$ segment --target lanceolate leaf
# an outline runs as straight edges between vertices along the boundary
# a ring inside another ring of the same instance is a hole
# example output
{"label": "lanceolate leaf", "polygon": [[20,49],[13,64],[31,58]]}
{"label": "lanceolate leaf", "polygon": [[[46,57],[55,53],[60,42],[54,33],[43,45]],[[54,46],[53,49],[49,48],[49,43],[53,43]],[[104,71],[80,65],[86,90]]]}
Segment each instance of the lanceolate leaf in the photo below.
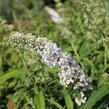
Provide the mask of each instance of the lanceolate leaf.
{"label": "lanceolate leaf", "polygon": [[13,77],[16,77],[17,78],[27,73],[19,71],[13,71],[8,73],[7,73],[0,77],[0,84],[4,83],[5,81]]}
{"label": "lanceolate leaf", "polygon": [[89,99],[86,103],[84,107],[82,108],[85,109],[92,109],[92,108],[96,103],[98,101],[103,97],[109,93],[109,85],[104,85],[106,86],[103,86],[96,91]]}
{"label": "lanceolate leaf", "polygon": [[73,102],[70,95],[69,94],[67,90],[65,90],[64,93],[65,102],[67,107],[67,109],[74,109],[73,106]]}
{"label": "lanceolate leaf", "polygon": [[45,99],[43,94],[42,91],[39,91],[38,95],[37,93],[35,97],[34,96],[34,101],[35,109],[45,109]]}
{"label": "lanceolate leaf", "polygon": [[64,109],[61,105],[52,98],[49,100],[48,100],[51,104],[55,105],[58,109]]}

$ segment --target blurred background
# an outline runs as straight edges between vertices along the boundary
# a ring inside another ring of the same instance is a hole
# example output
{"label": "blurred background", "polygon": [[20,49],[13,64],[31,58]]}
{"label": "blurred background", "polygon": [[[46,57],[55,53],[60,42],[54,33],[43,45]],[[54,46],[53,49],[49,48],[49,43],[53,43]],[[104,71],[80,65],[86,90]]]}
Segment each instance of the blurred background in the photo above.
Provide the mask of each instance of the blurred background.
{"label": "blurred background", "polygon": [[[73,93],[74,93],[73,87],[71,84],[67,89],[60,85],[58,75],[58,70],[49,68],[41,62],[40,56],[36,54],[30,52],[13,49],[10,47],[5,47],[0,45],[0,109],[109,109],[109,47],[109,0],[0,0],[0,43],[3,42],[3,37],[9,37],[9,34],[14,31],[18,31],[24,33],[31,33],[37,36],[46,37],[54,42],[56,42],[58,46],[62,48],[63,51],[69,54],[72,58],[76,60],[81,67],[89,78],[90,82],[93,87],[93,91],[86,92],[86,96],[88,97],[89,101],[79,107],[75,102]],[[78,92],[75,92],[77,95],[78,97]]]}

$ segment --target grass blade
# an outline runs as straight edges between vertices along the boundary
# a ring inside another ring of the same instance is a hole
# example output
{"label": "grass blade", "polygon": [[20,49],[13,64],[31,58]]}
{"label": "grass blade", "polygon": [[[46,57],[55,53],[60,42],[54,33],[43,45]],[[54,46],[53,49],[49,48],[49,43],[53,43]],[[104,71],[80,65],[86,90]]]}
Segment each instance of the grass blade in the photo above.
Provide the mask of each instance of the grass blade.
{"label": "grass blade", "polygon": [[106,85],[102,87],[97,90],[88,100],[83,108],[84,109],[92,109],[92,108],[96,103],[96,102],[109,93],[109,85]]}

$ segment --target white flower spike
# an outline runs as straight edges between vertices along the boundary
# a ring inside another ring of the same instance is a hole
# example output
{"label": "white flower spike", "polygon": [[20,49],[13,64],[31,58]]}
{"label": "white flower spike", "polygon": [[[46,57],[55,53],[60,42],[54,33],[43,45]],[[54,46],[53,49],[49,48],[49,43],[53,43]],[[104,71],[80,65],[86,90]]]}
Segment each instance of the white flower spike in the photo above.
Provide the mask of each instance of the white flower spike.
{"label": "white flower spike", "polygon": [[23,48],[27,50],[31,50],[39,54],[42,58],[42,62],[44,63],[51,68],[58,68],[59,70],[58,77],[59,75],[61,85],[66,86],[66,88],[69,84],[73,84],[74,91],[75,90],[79,90],[80,92],[80,99],[76,98],[75,100],[78,105],[81,105],[81,103],[85,103],[86,101],[86,97],[84,95],[83,91],[91,88],[88,82],[88,80],[85,75],[85,74],[78,64],[71,58],[72,57],[66,54],[67,53],[62,52],[61,48],[58,47],[56,43],[54,43],[46,38],[42,37],[36,37],[35,35],[29,34],[25,34],[27,35],[18,32],[12,33],[8,39],[5,40],[13,47],[18,47]]}

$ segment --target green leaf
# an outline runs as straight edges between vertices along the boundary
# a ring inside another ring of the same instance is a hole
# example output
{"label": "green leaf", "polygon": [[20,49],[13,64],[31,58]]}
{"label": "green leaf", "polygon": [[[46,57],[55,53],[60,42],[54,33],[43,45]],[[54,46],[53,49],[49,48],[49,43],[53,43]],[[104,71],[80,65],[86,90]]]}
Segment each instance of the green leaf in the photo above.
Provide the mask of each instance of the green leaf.
{"label": "green leaf", "polygon": [[57,73],[59,70],[57,68],[53,68],[45,67],[46,70],[50,72]]}
{"label": "green leaf", "polygon": [[98,42],[94,43],[84,42],[84,43],[80,48],[79,53],[81,56],[83,58],[89,55],[94,51],[95,51],[97,46],[98,46]]}
{"label": "green leaf", "polygon": [[73,102],[70,95],[69,94],[67,90],[65,90],[64,93],[65,102],[67,107],[67,109],[74,109]]}
{"label": "green leaf", "polygon": [[105,85],[103,86],[96,91],[88,100],[84,106],[83,109],[92,109],[92,108],[96,103],[96,102],[102,98],[109,93],[109,85]]}
{"label": "green leaf", "polygon": [[52,98],[49,100],[48,100],[51,104],[55,105],[58,109],[63,109],[63,107],[57,102]]}
{"label": "green leaf", "polygon": [[19,71],[13,71],[8,73],[7,73],[0,77],[0,84],[2,84],[9,79],[13,77],[16,77],[17,78],[27,73]]}
{"label": "green leaf", "polygon": [[38,94],[35,95],[34,99],[33,103],[34,101],[35,109],[45,109],[45,99],[43,94],[42,91],[39,91]]}

